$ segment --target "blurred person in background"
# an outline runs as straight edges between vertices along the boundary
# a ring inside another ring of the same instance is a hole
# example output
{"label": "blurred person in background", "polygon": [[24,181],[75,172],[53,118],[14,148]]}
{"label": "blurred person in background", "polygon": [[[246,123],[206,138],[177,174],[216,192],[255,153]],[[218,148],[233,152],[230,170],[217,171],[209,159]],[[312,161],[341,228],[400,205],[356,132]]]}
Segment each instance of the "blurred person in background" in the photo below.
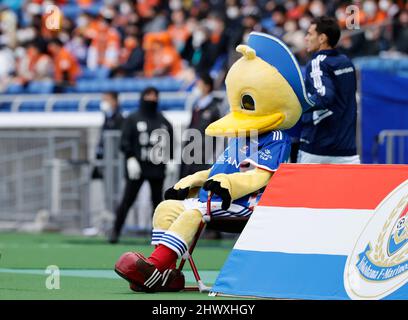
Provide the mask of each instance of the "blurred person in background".
{"label": "blurred person in background", "polygon": [[86,65],[88,49],[87,42],[86,38],[82,35],[78,29],[76,29],[73,33],[72,38],[67,42],[65,46],[68,51],[74,55],[80,65]]}
{"label": "blurred person in background", "polygon": [[155,33],[165,31],[168,25],[166,13],[165,9],[160,6],[155,6],[151,7],[152,13],[151,17],[148,20],[147,19],[143,25],[142,32],[145,33]]}
{"label": "blurred person in background", "polygon": [[140,0],[136,2],[136,10],[138,14],[139,14],[141,18],[146,20],[150,19],[154,16],[155,10],[154,12],[154,7],[160,5],[161,0]]}
{"label": "blurred person in background", "polygon": [[18,61],[16,78],[13,80],[16,82],[25,85],[29,84],[32,81],[48,81],[52,80],[53,76],[53,62],[50,56],[46,53],[46,48],[35,42],[31,42],[27,44],[25,53],[23,57]]}
{"label": "blurred person in background", "polygon": [[226,26],[229,31],[232,32],[237,29],[241,28],[241,14],[238,0],[226,0],[225,3]]}
{"label": "blurred person in background", "polygon": [[246,43],[249,35],[252,31],[262,32],[266,32],[261,23],[260,15],[255,14],[251,14],[242,17],[242,26],[234,31],[231,35],[229,56],[228,59],[228,66],[230,66],[241,56],[235,49],[239,44]]}
{"label": "blurred person in background", "polygon": [[0,92],[4,92],[7,88],[10,83],[12,77],[15,72],[16,64],[15,58],[13,52],[8,46],[0,44]]}
{"label": "blurred person in background", "polygon": [[351,61],[345,55],[339,54],[335,48],[341,35],[341,31],[335,19],[328,16],[314,19],[305,38],[307,51],[313,54],[310,63],[306,66],[305,86],[310,100],[315,106],[303,114],[301,120],[302,128],[300,138],[300,144],[297,162],[302,163],[361,163],[356,148],[356,127],[357,111],[356,92],[357,86],[355,69]]}
{"label": "blurred person in background", "polygon": [[[124,119],[121,113],[120,107],[118,99],[118,94],[115,92],[108,92],[103,94],[100,105],[100,109],[104,115],[104,122],[102,126],[97,147],[96,148],[95,158],[98,160],[103,160],[104,156],[104,134],[108,131],[114,131],[121,130],[124,122]],[[101,166],[96,165],[94,169],[92,175],[92,179],[103,179],[103,174]]]}
{"label": "blurred person in background", "polygon": [[212,67],[209,71],[210,75],[214,78],[214,88],[218,88],[222,87],[226,72],[222,72],[227,69],[228,55],[229,51],[230,37],[224,21],[225,20],[224,16],[216,12],[211,12],[206,20],[206,24],[211,32],[211,41],[215,48],[215,60]]}
{"label": "blurred person in background", "polygon": [[57,89],[57,93],[65,87],[74,85],[78,76],[81,72],[80,67],[76,59],[68,50],[64,48],[62,42],[58,39],[54,39],[49,42],[48,46],[48,50],[53,58],[54,66],[54,79]]}
{"label": "blurred person in background", "polygon": [[88,52],[87,63],[87,67],[90,69],[94,69],[102,67],[109,69],[117,66],[119,60],[120,38],[118,31],[110,25],[115,14],[115,10],[102,10],[97,22],[95,33],[92,35],[91,42]]}
{"label": "blurred person in background", "polygon": [[[199,77],[193,92],[196,93],[196,101],[193,105],[190,123],[187,130],[192,129],[198,130],[202,138],[202,144],[200,149],[193,148],[194,152],[198,150],[200,154],[195,154],[185,148],[188,145],[192,146],[194,142],[194,136],[190,136],[188,140],[185,138],[185,142],[182,149],[183,154],[182,159],[188,157],[198,161],[198,163],[185,163],[183,160],[180,171],[180,179],[186,176],[194,173],[198,171],[207,170],[212,165],[215,160],[215,138],[211,137],[205,135],[205,130],[208,125],[220,118],[220,105],[222,101],[214,95],[213,89],[214,87],[214,81],[208,73],[202,73]],[[208,146],[213,146],[212,148],[208,148]]]}
{"label": "blurred person in background", "polygon": [[183,51],[182,52],[182,58],[187,61],[189,66],[198,74],[210,71],[216,59],[217,49],[216,45],[212,43],[211,38],[211,30],[201,21],[196,27],[187,41]]}
{"label": "blurred person in background", "polygon": [[380,24],[386,20],[387,18],[387,13],[382,10],[378,7],[378,2],[373,0],[365,0],[362,4],[362,16],[360,16],[363,25]]}
{"label": "blurred person in background", "polygon": [[4,4],[0,4],[0,44],[9,46],[10,48],[14,48],[17,44],[17,39],[16,35],[18,23],[18,17],[15,12],[7,8]]}
{"label": "blurred person in background", "polygon": [[144,58],[144,52],[140,45],[140,42],[138,38],[134,36],[127,36],[124,41],[124,44],[120,51],[119,61],[119,65],[111,70],[111,77],[116,77],[120,76],[127,77],[139,76],[143,74]]}
{"label": "blurred person in background", "polygon": [[128,31],[131,29],[127,27],[132,27],[140,28],[140,17],[137,15],[135,7],[131,1],[122,1],[117,3],[117,11],[113,19],[112,24],[118,31],[122,39],[127,38],[125,37],[130,35],[135,36],[139,33],[139,31],[135,34]]}
{"label": "blurred person in background", "polygon": [[167,29],[172,41],[174,46],[179,54],[183,51],[186,43],[191,34],[191,30],[186,22],[184,10],[179,9],[175,10],[171,13],[171,23]]}
{"label": "blurred person in background", "polygon": [[280,38],[282,38],[285,33],[284,24],[285,26],[287,9],[282,5],[277,5],[272,12],[271,18],[273,22],[273,26],[270,32],[273,36]]}
{"label": "blurred person in background", "polygon": [[[91,217],[90,220],[91,225],[83,230],[83,234],[87,236],[94,236],[100,234],[104,234],[109,231],[112,221],[112,213],[107,210],[105,199],[107,198],[105,186],[103,179],[105,166],[113,165],[110,163],[105,163],[103,162],[105,155],[105,136],[107,132],[115,132],[121,130],[124,122],[124,119],[121,113],[117,92],[107,92],[102,95],[100,106],[100,109],[103,113],[104,117],[104,121],[100,131],[98,143],[96,146],[95,157],[91,174],[90,195],[90,205],[89,203]],[[114,149],[115,155],[115,159],[118,159],[119,154]]]}
{"label": "blurred person in background", "polygon": [[397,17],[394,29],[394,34],[395,42],[394,49],[402,53],[407,54],[408,54],[408,9],[404,9],[406,10],[401,10]]}
{"label": "blurred person in background", "polygon": [[169,34],[165,31],[160,33],[154,33],[146,34],[144,41],[145,55],[144,70],[144,74],[146,77],[169,76],[176,76],[182,71],[182,63],[181,58],[172,44]]}
{"label": "blurred person in background", "polygon": [[[144,181],[147,180],[150,185],[153,210],[163,200],[163,185],[166,174],[166,165],[173,156],[172,152],[173,148],[173,130],[171,125],[159,110],[159,93],[157,89],[153,87],[148,87],[141,92],[139,109],[130,114],[125,120],[122,130],[121,143],[121,150],[125,156],[126,166],[125,164],[126,184],[122,199],[116,211],[115,221],[108,241],[113,244],[118,242],[124,224],[129,210],[133,204]],[[156,148],[154,152],[152,148]]]}
{"label": "blurred person in background", "polygon": [[305,33],[300,29],[298,25],[297,20],[291,19],[290,19],[285,22],[284,26],[284,30],[285,32],[282,38],[287,45],[291,48],[293,53],[297,53],[302,50],[305,49],[304,41]]}

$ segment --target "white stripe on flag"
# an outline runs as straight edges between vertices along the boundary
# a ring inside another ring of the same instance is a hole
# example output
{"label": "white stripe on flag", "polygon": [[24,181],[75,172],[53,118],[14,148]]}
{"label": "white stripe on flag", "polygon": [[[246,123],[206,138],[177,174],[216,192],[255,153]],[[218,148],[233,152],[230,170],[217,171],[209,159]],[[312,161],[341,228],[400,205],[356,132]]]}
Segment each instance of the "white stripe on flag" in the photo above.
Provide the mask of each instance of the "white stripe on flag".
{"label": "white stripe on flag", "polygon": [[254,251],[295,253],[306,254],[319,254],[348,255],[352,250],[358,238],[367,222],[373,216],[374,210],[340,209],[322,209],[258,206],[255,210],[235,245],[234,249]]}

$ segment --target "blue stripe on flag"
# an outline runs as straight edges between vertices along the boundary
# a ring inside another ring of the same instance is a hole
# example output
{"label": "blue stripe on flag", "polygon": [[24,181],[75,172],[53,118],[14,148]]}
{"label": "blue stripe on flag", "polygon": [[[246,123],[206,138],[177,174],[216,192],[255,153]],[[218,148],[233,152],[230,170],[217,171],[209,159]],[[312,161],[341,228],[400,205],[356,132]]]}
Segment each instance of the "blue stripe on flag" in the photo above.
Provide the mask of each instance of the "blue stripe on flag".
{"label": "blue stripe on flag", "polygon": [[[293,254],[274,252],[262,252],[233,249],[229,256],[212,289],[213,292],[235,295],[275,298],[314,299],[349,299],[344,287],[343,276],[347,256],[315,254]],[[384,299],[408,299],[408,283],[395,292]]]}

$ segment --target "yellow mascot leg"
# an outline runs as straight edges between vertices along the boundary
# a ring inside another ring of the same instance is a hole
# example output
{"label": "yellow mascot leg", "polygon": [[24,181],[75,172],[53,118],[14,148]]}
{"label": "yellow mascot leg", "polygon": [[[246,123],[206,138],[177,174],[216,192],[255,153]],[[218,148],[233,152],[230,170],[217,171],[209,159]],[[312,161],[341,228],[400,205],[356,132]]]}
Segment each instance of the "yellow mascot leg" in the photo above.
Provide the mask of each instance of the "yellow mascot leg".
{"label": "yellow mascot leg", "polygon": [[187,210],[182,213],[171,226],[168,231],[178,235],[183,241],[189,245],[196,233],[198,229],[200,222],[202,219],[202,213],[198,210]]}
{"label": "yellow mascot leg", "polygon": [[174,200],[164,200],[157,206],[153,216],[152,245],[157,245],[162,236],[170,227],[173,223],[185,209],[182,201]]}
{"label": "yellow mascot leg", "polygon": [[187,251],[189,243],[191,242],[198,229],[203,214],[199,210],[193,209],[186,209],[183,204],[183,201],[173,200],[167,200],[160,203],[156,209],[153,218],[152,245],[162,244],[171,249],[180,257]]}

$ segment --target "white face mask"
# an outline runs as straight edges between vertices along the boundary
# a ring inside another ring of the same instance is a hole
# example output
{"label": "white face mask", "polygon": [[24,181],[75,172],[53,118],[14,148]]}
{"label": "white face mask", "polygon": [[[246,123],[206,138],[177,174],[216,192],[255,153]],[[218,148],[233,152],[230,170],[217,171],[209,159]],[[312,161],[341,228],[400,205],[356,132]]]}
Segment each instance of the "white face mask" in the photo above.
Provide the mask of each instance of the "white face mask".
{"label": "white face mask", "polygon": [[203,42],[205,41],[205,37],[206,37],[205,33],[201,31],[196,31],[193,35],[192,44],[194,48],[196,48],[200,47]]}
{"label": "white face mask", "polygon": [[217,29],[217,23],[213,20],[209,19],[206,24],[209,30],[214,31]]}
{"label": "white face mask", "polygon": [[313,2],[315,3],[312,3],[309,9],[311,12],[315,17],[319,17],[323,15],[324,11],[323,5],[322,4],[318,2]]}
{"label": "white face mask", "polygon": [[119,10],[122,15],[126,15],[130,13],[132,10],[132,9],[129,3],[128,2],[124,2],[119,5]]}
{"label": "white face mask", "polygon": [[172,11],[178,10],[183,8],[183,5],[181,1],[179,0],[170,0],[169,2],[169,6]]}
{"label": "white face mask", "polygon": [[81,28],[82,28],[88,25],[88,21],[87,17],[83,16],[79,16],[81,17],[78,17],[77,21],[75,22],[77,22],[77,26]]}
{"label": "white face mask", "polygon": [[105,113],[111,113],[113,109],[111,104],[108,102],[104,100],[100,103],[100,110]]}
{"label": "white face mask", "polygon": [[372,17],[376,14],[377,10],[377,4],[371,1],[366,1],[365,3],[364,1],[363,8],[364,12],[370,17]]}
{"label": "white face mask", "polygon": [[195,86],[192,91],[192,94],[195,96],[193,97],[200,98],[203,96],[203,93],[200,87],[196,86]]}
{"label": "white face mask", "polygon": [[387,0],[380,0],[379,3],[379,8],[384,11],[388,11],[389,7],[390,9],[391,3]]}
{"label": "white face mask", "polygon": [[63,32],[61,32],[58,37],[63,43],[65,43],[69,41],[70,37],[68,34],[69,33]]}
{"label": "white face mask", "polygon": [[234,6],[231,6],[227,8],[226,13],[229,19],[233,20],[237,18],[238,17],[240,13],[239,8]]}
{"label": "white face mask", "polygon": [[307,31],[310,25],[310,20],[308,18],[302,17],[299,21],[299,25],[302,30]]}
{"label": "white face mask", "polygon": [[227,16],[229,19],[233,20],[239,17],[240,13],[239,8],[234,6],[230,7],[228,7],[227,10]]}

